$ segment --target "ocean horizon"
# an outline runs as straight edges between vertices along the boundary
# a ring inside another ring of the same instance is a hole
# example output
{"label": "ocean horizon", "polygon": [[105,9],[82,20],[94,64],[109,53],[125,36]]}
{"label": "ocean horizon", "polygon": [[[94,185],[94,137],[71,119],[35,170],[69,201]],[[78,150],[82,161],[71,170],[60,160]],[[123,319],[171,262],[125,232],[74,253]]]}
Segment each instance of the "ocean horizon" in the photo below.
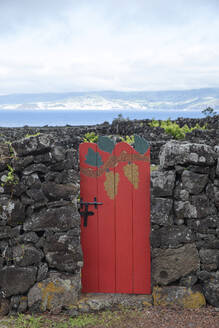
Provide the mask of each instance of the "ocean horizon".
{"label": "ocean horizon", "polygon": [[0,110],[0,127],[13,127],[34,126],[38,127],[47,126],[61,126],[70,125],[74,126],[83,125],[91,125],[100,124],[107,121],[107,122],[112,123],[113,119],[117,118],[120,113],[124,118],[133,120],[136,119],[138,120],[143,119],[156,119],[165,120],[169,118],[174,120],[180,117],[189,118],[203,118],[204,116],[201,111],[196,110],[192,111],[174,110],[145,111],[119,110],[28,110]]}

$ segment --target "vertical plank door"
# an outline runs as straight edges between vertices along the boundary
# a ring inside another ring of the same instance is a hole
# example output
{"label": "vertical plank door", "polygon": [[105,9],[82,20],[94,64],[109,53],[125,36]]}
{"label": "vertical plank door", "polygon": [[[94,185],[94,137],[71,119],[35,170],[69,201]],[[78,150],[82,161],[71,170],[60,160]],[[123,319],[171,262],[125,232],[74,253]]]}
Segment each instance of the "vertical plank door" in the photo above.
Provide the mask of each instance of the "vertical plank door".
{"label": "vertical plank door", "polygon": [[149,240],[150,228],[150,151],[147,142],[142,138],[136,135],[134,148],[124,142],[113,144],[111,140],[104,137],[99,137],[98,144],[86,143],[80,145],[80,168],[81,190],[81,200],[92,203],[95,199],[100,205],[89,204],[89,211],[93,211],[93,215],[88,217],[88,225],[84,226],[84,217],[81,218],[81,239],[84,261],[82,272],[82,292],[150,294],[150,244]]}

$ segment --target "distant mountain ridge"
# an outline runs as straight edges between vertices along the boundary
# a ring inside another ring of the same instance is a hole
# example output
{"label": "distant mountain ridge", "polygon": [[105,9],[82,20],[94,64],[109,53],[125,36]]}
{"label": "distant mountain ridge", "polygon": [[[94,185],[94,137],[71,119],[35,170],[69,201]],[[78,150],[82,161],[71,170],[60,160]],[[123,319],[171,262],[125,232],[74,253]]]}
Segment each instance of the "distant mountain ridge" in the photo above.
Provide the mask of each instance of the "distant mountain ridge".
{"label": "distant mountain ridge", "polygon": [[162,91],[136,91],[132,92],[110,91],[77,92],[55,93],[25,94],[20,94],[0,95],[0,110],[8,110],[12,109],[17,110],[72,110],[112,110],[116,109],[123,110],[188,110],[202,110],[209,106],[219,111],[219,88],[207,88],[203,89],[184,90]]}

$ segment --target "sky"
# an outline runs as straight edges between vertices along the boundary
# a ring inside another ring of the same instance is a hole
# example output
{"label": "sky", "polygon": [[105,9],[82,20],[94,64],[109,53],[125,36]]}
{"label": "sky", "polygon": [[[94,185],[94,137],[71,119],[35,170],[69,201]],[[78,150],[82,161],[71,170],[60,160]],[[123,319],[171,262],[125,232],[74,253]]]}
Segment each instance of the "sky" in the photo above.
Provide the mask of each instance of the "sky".
{"label": "sky", "polygon": [[0,94],[84,91],[111,90],[128,91],[189,89],[211,87],[219,87],[219,0],[84,0],[0,0]]}

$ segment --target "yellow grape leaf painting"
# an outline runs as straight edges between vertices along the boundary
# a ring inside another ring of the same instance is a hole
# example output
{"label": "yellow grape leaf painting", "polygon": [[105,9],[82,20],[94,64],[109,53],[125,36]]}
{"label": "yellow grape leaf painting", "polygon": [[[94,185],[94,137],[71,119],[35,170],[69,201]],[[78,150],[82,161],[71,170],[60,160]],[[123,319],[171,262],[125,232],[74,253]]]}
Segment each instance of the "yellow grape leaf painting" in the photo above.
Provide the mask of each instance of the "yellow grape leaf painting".
{"label": "yellow grape leaf painting", "polygon": [[131,163],[126,165],[123,167],[124,174],[133,185],[135,189],[138,189],[139,179],[139,172],[138,167],[135,163]]}
{"label": "yellow grape leaf painting", "polygon": [[112,171],[110,171],[105,173],[106,177],[106,179],[104,183],[104,187],[109,198],[113,200],[117,194],[118,192],[119,174],[120,173],[115,173]]}

